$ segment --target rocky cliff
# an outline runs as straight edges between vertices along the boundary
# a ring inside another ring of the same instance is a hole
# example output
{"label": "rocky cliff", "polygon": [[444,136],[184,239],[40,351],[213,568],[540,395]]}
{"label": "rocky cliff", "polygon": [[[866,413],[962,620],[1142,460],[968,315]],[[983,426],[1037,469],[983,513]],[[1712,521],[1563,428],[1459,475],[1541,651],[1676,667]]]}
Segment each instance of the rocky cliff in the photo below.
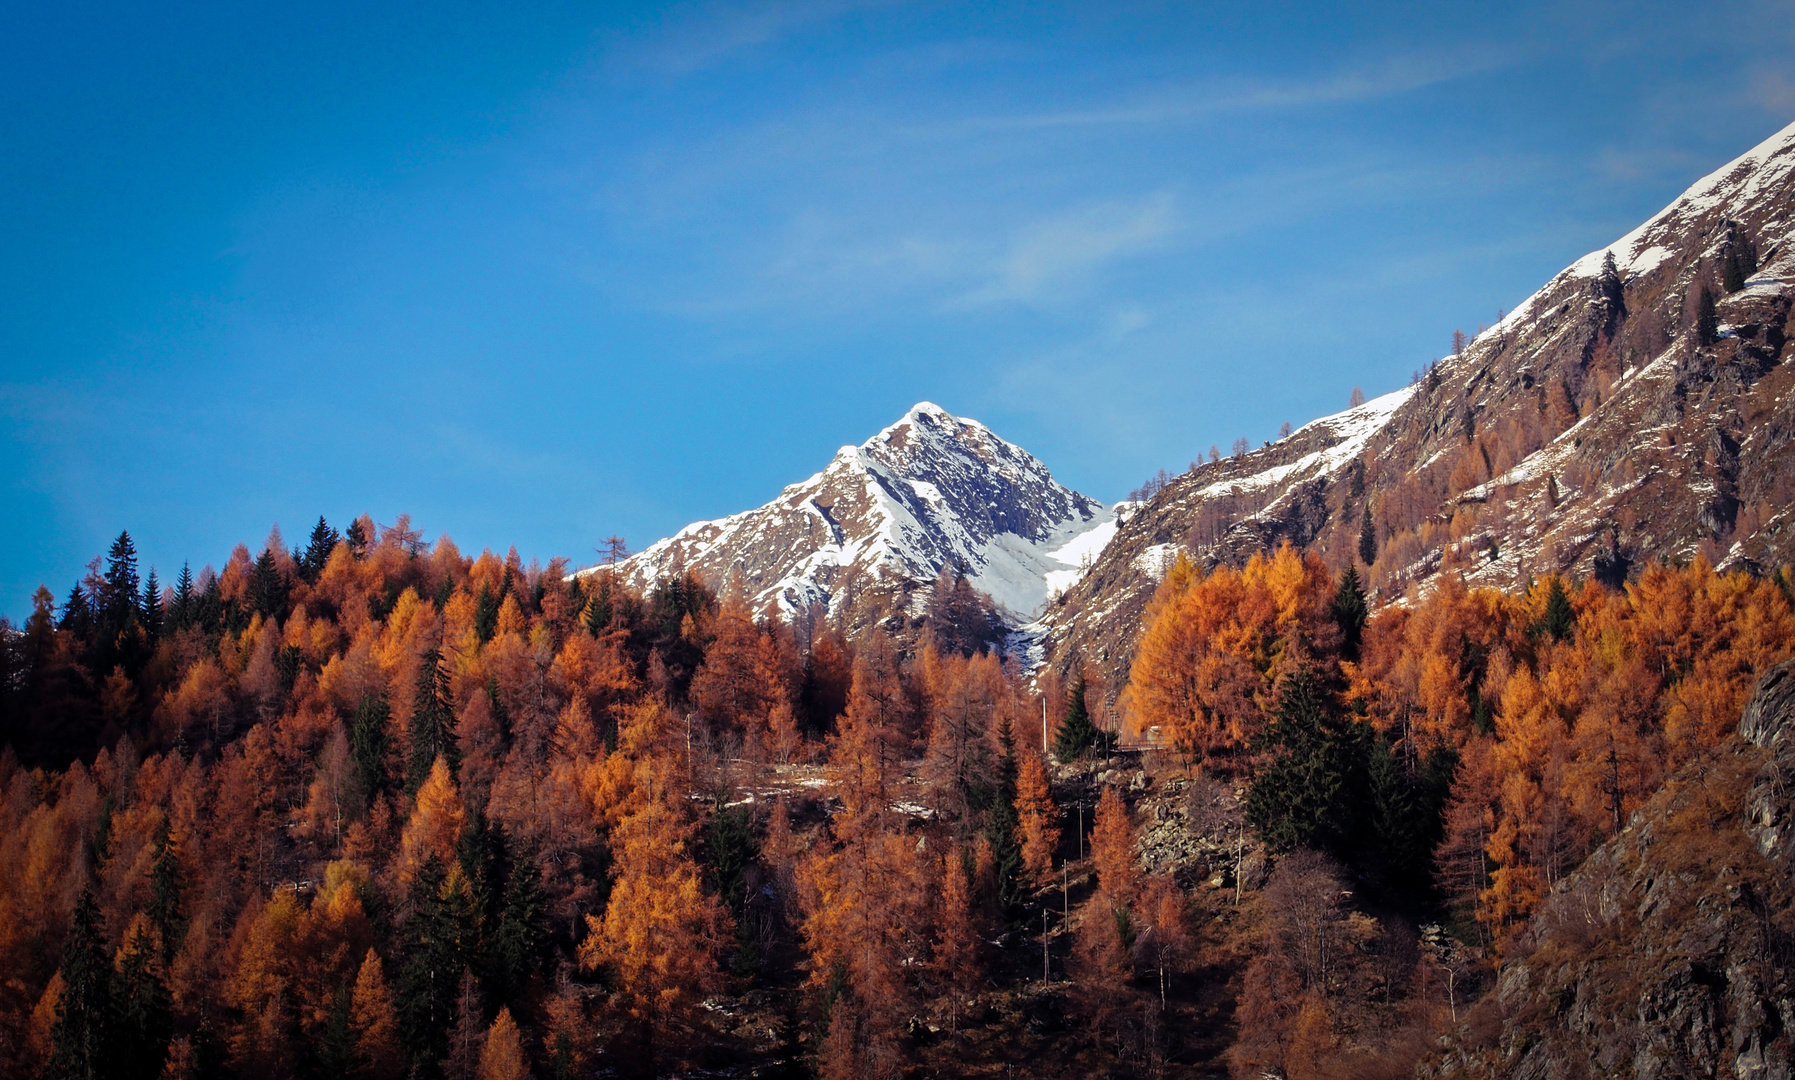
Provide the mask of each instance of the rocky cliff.
{"label": "rocky cliff", "polygon": [[1740,1080],[1788,1080],[1795,1051],[1795,660],[1776,667],[1762,680],[1741,721],[1739,739],[1685,768],[1613,838],[1561,883],[1513,947],[1500,972],[1496,989],[1460,1034],[1460,1045],[1422,1070],[1428,1076],[1462,1075],[1552,1080],[1578,1078],[1736,1077]]}

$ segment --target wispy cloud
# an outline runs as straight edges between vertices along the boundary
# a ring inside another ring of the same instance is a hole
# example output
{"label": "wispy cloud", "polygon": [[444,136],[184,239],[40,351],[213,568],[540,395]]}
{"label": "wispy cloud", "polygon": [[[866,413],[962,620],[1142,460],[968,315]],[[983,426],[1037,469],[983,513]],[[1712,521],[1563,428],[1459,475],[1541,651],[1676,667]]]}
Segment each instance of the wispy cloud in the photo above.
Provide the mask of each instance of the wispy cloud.
{"label": "wispy cloud", "polygon": [[1491,47],[1484,49],[1442,50],[1391,57],[1378,62],[1309,79],[1283,81],[1223,80],[1156,87],[1111,104],[1039,112],[969,117],[955,122],[966,130],[1017,130],[1155,125],[1188,122],[1226,114],[1311,107],[1378,100],[1497,70],[1517,62],[1520,56],[1510,48]]}
{"label": "wispy cloud", "polygon": [[1760,70],[1752,79],[1747,100],[1771,113],[1786,117],[1795,116],[1795,83],[1784,70]]}
{"label": "wispy cloud", "polygon": [[676,76],[693,74],[741,52],[767,47],[798,31],[832,21],[851,12],[890,5],[891,0],[822,0],[818,2],[783,2],[752,4],[704,3],[684,7],[644,32],[614,40],[610,54],[613,65],[626,70],[648,70]]}
{"label": "wispy cloud", "polygon": [[986,281],[949,306],[975,306],[1006,301],[1033,302],[1084,284],[1107,264],[1162,248],[1182,226],[1175,196],[1169,191],[1160,191],[1134,201],[1109,201],[1039,219],[1017,230],[991,268]]}

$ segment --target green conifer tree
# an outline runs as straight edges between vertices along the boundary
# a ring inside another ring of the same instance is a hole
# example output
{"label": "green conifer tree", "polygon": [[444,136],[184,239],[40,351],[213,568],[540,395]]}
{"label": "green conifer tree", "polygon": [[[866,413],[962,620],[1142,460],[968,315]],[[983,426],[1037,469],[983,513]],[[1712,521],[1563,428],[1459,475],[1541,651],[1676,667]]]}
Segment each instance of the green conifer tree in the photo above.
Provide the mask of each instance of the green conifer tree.
{"label": "green conifer tree", "polygon": [[394,1003],[399,1023],[401,1039],[416,1072],[434,1076],[437,1062],[447,1055],[449,1030],[455,1019],[454,1000],[463,965],[461,928],[457,926],[452,906],[444,896],[446,879],[442,865],[432,856],[426,859],[409,888],[410,917],[405,924],[403,955],[405,959],[394,989]]}
{"label": "green conifer tree", "polygon": [[358,517],[349,526],[345,536],[351,552],[358,559],[365,557],[373,540]]}
{"label": "green conifer tree", "polygon": [[542,970],[548,937],[540,888],[541,875],[532,852],[520,841],[510,847],[510,871],[506,884],[503,907],[494,937],[495,969],[500,1000],[507,1005],[520,1001],[530,979]]}
{"label": "green conifer tree", "polygon": [[309,583],[315,583],[325,567],[333,550],[341,538],[335,529],[329,526],[322,514],[311,532],[306,549],[297,561],[301,577]]}
{"label": "green conifer tree", "polygon": [[352,987],[345,981],[337,989],[333,997],[331,1010],[317,1043],[318,1076],[334,1080],[355,1077],[359,1071],[356,1034],[352,1025]]}
{"label": "green conifer tree", "polygon": [[1259,748],[1273,754],[1250,786],[1246,804],[1247,820],[1273,851],[1281,852],[1300,847],[1328,852],[1344,859],[1352,856],[1364,799],[1365,736],[1369,728],[1342,717],[1329,704],[1325,690],[1307,668],[1299,669],[1286,678],[1280,690],[1275,717],[1259,741]]}
{"label": "green conifer tree", "polygon": [[288,607],[289,584],[276,559],[272,546],[263,549],[252,566],[251,594],[256,610],[266,619],[285,619]]}
{"label": "green conifer tree", "polygon": [[1364,508],[1358,542],[1358,559],[1369,569],[1376,561],[1378,546],[1371,507],[1368,502]]}
{"label": "green conifer tree", "polygon": [[1550,636],[1556,641],[1567,641],[1575,631],[1576,616],[1561,576],[1554,574],[1550,581],[1545,609],[1538,624],[1539,631]]}
{"label": "green conifer tree", "polygon": [[489,585],[483,583],[476,601],[474,625],[478,639],[483,643],[489,642],[494,634],[501,600],[493,595]]}
{"label": "green conifer tree", "polygon": [[414,795],[426,780],[437,757],[442,756],[453,775],[457,769],[459,757],[453,731],[454,720],[447,672],[442,668],[440,651],[433,648],[422,656],[413,699],[413,708],[408,732],[411,743],[406,776],[406,795]]}
{"label": "green conifer tree", "polygon": [[51,1080],[97,1080],[113,1075],[108,1053],[116,1034],[112,1025],[111,968],[101,936],[99,911],[90,890],[83,890],[77,902],[59,970],[65,983],[50,1034],[52,1050],[44,1075]]}
{"label": "green conifer tree", "polygon": [[604,633],[609,627],[613,614],[610,576],[606,574],[601,576],[596,588],[585,609],[585,626],[595,637]]}
{"label": "green conifer tree", "polygon": [[152,644],[159,640],[163,632],[164,616],[161,593],[162,588],[153,567],[145,577],[139,604],[138,617],[148,639]]}
{"label": "green conifer tree", "polygon": [[1061,763],[1069,763],[1088,751],[1099,742],[1100,733],[1091,719],[1086,701],[1086,681],[1080,668],[1067,692],[1067,701],[1063,718],[1056,734],[1053,754]]}
{"label": "green conifer tree", "polygon": [[1695,327],[1698,344],[1705,346],[1714,344],[1718,339],[1718,320],[1714,293],[1708,285],[1703,284],[1698,299]]}
{"label": "green conifer tree", "polygon": [[1357,661],[1364,627],[1368,620],[1369,612],[1365,594],[1355,565],[1349,562],[1341,575],[1332,607],[1333,616],[1341,635],[1341,653],[1345,659]]}
{"label": "green conifer tree", "polygon": [[165,962],[171,960],[185,934],[181,874],[178,855],[170,833],[168,820],[165,814],[158,823],[152,842],[154,854],[148,873],[150,884],[150,896],[146,913],[162,938],[163,958]]}
{"label": "green conifer tree", "polygon": [[1017,774],[1012,731],[1009,718],[1005,713],[999,731],[1000,754],[995,786],[986,819],[985,836],[994,857],[999,904],[1008,920],[1014,920],[1020,910],[1024,885],[1020,822],[1015,809]]}
{"label": "green conifer tree", "polygon": [[388,757],[391,752],[390,708],[383,694],[364,696],[352,718],[349,731],[351,751],[359,787],[364,798],[371,798],[386,788],[388,776]]}
{"label": "green conifer tree", "polygon": [[112,995],[114,1014],[109,1055],[112,1060],[112,1075],[123,1080],[155,1080],[161,1073],[169,1042],[173,1034],[172,1005],[164,978],[163,956],[150,940],[127,939],[113,973]]}
{"label": "green conifer tree", "polygon": [[1361,867],[1397,896],[1422,900],[1433,890],[1434,854],[1443,837],[1443,810],[1457,763],[1457,753],[1449,746],[1441,745],[1428,752],[1415,767],[1405,768],[1388,743],[1374,737],[1367,740],[1368,812],[1370,830]]}
{"label": "green conifer tree", "polygon": [[176,632],[186,629],[194,623],[196,612],[195,608],[197,600],[190,565],[184,562],[181,573],[177,580],[168,614],[167,624],[169,629]]}

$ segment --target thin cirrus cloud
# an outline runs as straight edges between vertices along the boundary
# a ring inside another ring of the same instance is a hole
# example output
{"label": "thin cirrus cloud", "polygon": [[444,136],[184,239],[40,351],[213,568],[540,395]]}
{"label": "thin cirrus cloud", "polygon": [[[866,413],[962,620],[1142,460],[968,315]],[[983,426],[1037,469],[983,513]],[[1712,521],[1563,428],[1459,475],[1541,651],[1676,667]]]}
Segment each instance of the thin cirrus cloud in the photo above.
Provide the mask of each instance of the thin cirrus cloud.
{"label": "thin cirrus cloud", "polygon": [[683,5],[635,32],[612,35],[606,52],[607,66],[614,75],[625,78],[642,73],[679,77],[696,74],[736,55],[756,49],[764,49],[799,31],[828,23],[855,12],[891,6],[890,0],[838,0],[822,3],[704,4]]}
{"label": "thin cirrus cloud", "polygon": [[[1225,180],[1202,189],[1200,221],[1194,223],[1174,188],[1161,184],[1141,195],[1101,180],[1105,193],[1051,191],[1048,181],[1016,187],[1013,174],[1060,152],[1063,129],[1193,122],[1251,110],[1300,111],[1319,104],[1357,102],[1397,96],[1513,63],[1515,51],[1492,48],[1470,56],[1446,51],[1394,57],[1306,80],[1182,85],[1109,96],[1112,103],[1071,104],[1053,111],[1002,115],[927,102],[904,109],[843,103],[786,110],[674,147],[650,143],[603,179],[592,206],[619,236],[688,232],[697,240],[688,264],[661,290],[634,270],[624,288],[656,308],[683,316],[702,317],[792,305],[824,313],[914,294],[937,313],[1077,298],[1108,269],[1209,236],[1238,230],[1214,204],[1260,201]],[[1285,186],[1268,173],[1351,173],[1351,160],[1256,169],[1253,184]],[[762,203],[762,214],[745,220],[722,212],[745,196]]]}
{"label": "thin cirrus cloud", "polygon": [[1176,198],[1171,191],[1158,191],[1137,200],[1104,202],[1051,216],[1026,225],[1009,241],[984,284],[949,302],[950,309],[1005,302],[1031,303],[1056,299],[1087,285],[1092,277],[1110,264],[1164,248],[1181,229],[1182,223]]}
{"label": "thin cirrus cloud", "polygon": [[987,131],[1128,126],[1186,123],[1235,113],[1291,109],[1369,101],[1410,93],[1440,84],[1487,74],[1521,61],[1519,50],[1494,47],[1476,50],[1449,50],[1446,54],[1400,55],[1317,78],[1280,81],[1233,79],[1154,88],[1115,103],[1047,111],[965,117],[948,125],[969,136]]}

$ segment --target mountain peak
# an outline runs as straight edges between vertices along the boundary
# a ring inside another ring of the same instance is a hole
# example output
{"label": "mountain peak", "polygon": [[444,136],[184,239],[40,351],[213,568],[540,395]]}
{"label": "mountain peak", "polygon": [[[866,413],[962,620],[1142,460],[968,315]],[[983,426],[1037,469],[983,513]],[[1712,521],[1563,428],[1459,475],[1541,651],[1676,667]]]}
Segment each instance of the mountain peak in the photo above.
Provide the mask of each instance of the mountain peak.
{"label": "mountain peak", "polygon": [[821,472],[785,488],[772,503],[724,519],[695,523],[620,564],[616,571],[643,588],[667,573],[696,569],[714,588],[739,587],[756,610],[771,604],[791,616],[821,604],[851,623],[913,606],[921,590],[947,568],[966,575],[974,587],[989,594],[1014,624],[1036,615],[1052,594],[1075,581],[1093,550],[1114,531],[1114,510],[1059,484],[1036,457],[982,425],[924,400],[860,446],[844,446]]}

